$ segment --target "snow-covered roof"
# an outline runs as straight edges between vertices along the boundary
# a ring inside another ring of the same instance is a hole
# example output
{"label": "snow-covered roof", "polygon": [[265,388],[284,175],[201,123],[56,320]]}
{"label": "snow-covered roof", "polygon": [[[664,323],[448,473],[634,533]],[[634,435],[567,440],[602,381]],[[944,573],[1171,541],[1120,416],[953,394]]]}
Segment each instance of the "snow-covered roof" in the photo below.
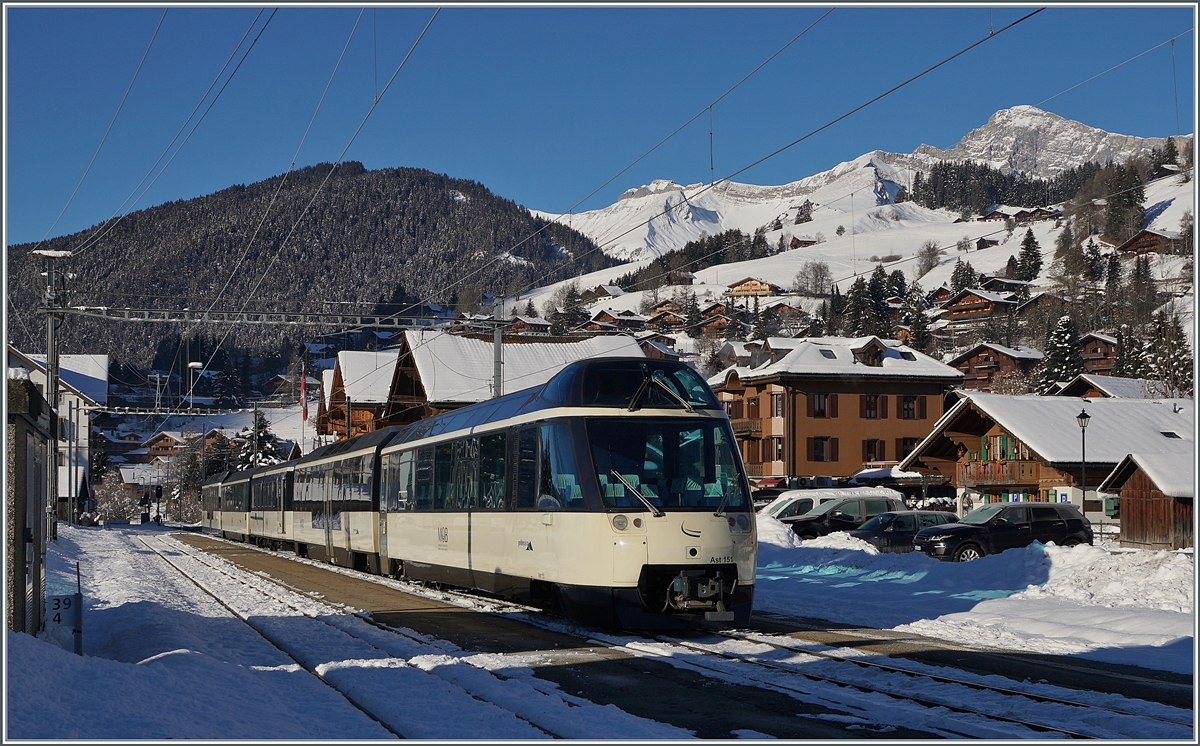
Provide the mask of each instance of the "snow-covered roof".
{"label": "snow-covered roof", "polygon": [[343,351],[338,354],[338,366],[345,395],[354,403],[369,404],[383,404],[387,402],[399,353],[398,349],[376,351]]}
{"label": "snow-covered roof", "polygon": [[531,317],[518,315],[514,317],[514,321],[519,321],[531,326],[550,326],[550,322],[538,317]]}
{"label": "snow-covered roof", "polygon": [[[1076,464],[1081,462],[1082,438],[1086,437],[1087,462],[1116,464],[1131,452],[1146,453],[1179,451],[1183,440],[1193,449],[1194,401],[1186,399],[1098,399],[1082,401],[1072,398],[1027,395],[1015,396],[966,391],[959,393],[963,398],[943,416],[925,442],[937,436],[961,412],[972,404],[1026,445],[1048,463]],[[1082,408],[1091,416],[1084,437],[1076,420]],[[901,467],[908,467],[911,456],[900,463]],[[921,451],[923,443],[913,453]]]}
{"label": "snow-covered roof", "polygon": [[1039,351],[1018,345],[1010,348],[996,343],[984,342],[949,360],[947,364],[953,366],[973,355],[982,348],[987,348],[1015,359],[1041,360],[1045,356]]}
{"label": "snow-covered roof", "polygon": [[[103,405],[107,404],[109,355],[64,354],[59,356],[59,370],[60,382],[97,404]],[[45,371],[45,356],[41,354],[33,354],[20,352],[10,345],[9,350],[37,367],[38,371],[44,375]]]}
{"label": "snow-covered roof", "polygon": [[326,408],[328,409],[332,392],[333,382],[335,372],[332,368],[321,371],[321,392]]}
{"label": "snow-covered roof", "polygon": [[1111,344],[1117,344],[1118,340],[1113,336],[1097,332],[1091,332],[1080,337],[1080,343],[1090,338],[1094,338]]}
{"label": "snow-covered roof", "polygon": [[1113,376],[1081,373],[1069,382],[1061,386],[1058,395],[1072,395],[1064,393],[1075,387],[1077,383],[1082,382],[1113,398],[1132,399],[1146,399],[1155,398],[1153,383],[1146,380]]}
{"label": "snow-covered roof", "polygon": [[[429,402],[442,403],[481,402],[491,397],[494,369],[494,342],[426,330],[406,330],[405,335]],[[544,383],[568,364],[583,359],[602,357],[646,357],[635,339],[627,335],[587,337],[577,342],[563,343],[536,342],[503,344],[503,390],[509,393]]]}
{"label": "snow-covered roof", "polygon": [[[847,376],[941,378],[951,382],[961,381],[964,376],[961,372],[907,346],[896,340],[885,340],[872,336],[853,339],[836,337],[805,338],[777,362],[763,365],[738,376],[742,381],[758,380],[785,374],[835,375]],[[881,367],[868,366],[858,362],[854,353],[872,344],[877,342],[883,350]],[[775,337],[769,340],[773,347]]]}
{"label": "snow-covered roof", "polygon": [[977,288],[964,288],[947,301],[945,305],[949,306],[962,296],[969,294],[975,295],[983,299],[996,303],[1014,303],[1013,293],[998,293],[975,287]]}
{"label": "snow-covered roof", "polygon": [[1162,492],[1166,497],[1194,498],[1193,478],[1195,469],[1195,457],[1194,448],[1184,448],[1183,444],[1192,445],[1185,441],[1176,441],[1182,444],[1177,450],[1145,453],[1137,452],[1127,455],[1102,482],[1098,489],[1102,491],[1111,491],[1118,484],[1123,484],[1135,468],[1140,468]]}

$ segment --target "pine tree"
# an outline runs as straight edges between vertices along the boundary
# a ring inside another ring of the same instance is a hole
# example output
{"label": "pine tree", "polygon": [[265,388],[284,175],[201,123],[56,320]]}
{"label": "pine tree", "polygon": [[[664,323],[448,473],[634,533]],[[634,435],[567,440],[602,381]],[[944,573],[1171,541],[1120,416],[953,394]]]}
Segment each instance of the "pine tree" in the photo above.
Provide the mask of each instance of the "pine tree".
{"label": "pine tree", "polygon": [[1016,257],[1010,254],[1004,270],[1004,277],[1011,279],[1018,279],[1020,271]]}
{"label": "pine tree", "polygon": [[847,335],[853,337],[863,336],[872,333],[873,325],[873,316],[868,286],[866,280],[860,275],[852,285],[846,296],[846,304],[842,315],[844,316]]}
{"label": "pine tree", "polygon": [[796,214],[795,223],[797,225],[811,221],[812,217],[813,203],[809,200],[806,199],[799,207]]}
{"label": "pine tree", "polygon": [[1070,316],[1062,316],[1048,340],[1046,352],[1041,365],[1041,371],[1035,384],[1035,393],[1042,395],[1049,393],[1056,383],[1069,381],[1083,371],[1083,363],[1077,330]]}
{"label": "pine tree", "polygon": [[888,293],[888,276],[881,263],[877,265],[868,283],[867,288],[870,307],[869,333],[886,336],[890,325],[890,308],[887,302]]}
{"label": "pine tree", "polygon": [[974,287],[978,282],[978,274],[969,262],[963,262],[960,257],[956,261],[951,278],[951,288],[952,292],[956,293],[964,289]]}
{"label": "pine tree", "polygon": [[1055,241],[1056,250],[1054,255],[1057,257],[1074,248],[1076,244],[1073,233],[1068,223],[1062,229]]}
{"label": "pine tree", "polygon": [[1040,245],[1037,241],[1031,229],[1027,229],[1027,232],[1022,242],[1022,246],[1018,261],[1019,275],[1018,279],[1029,282],[1035,280],[1041,272],[1043,262]]}
{"label": "pine tree", "polygon": [[909,346],[918,351],[928,353],[933,342],[928,317],[925,313],[926,308],[923,289],[919,283],[915,282],[909,287],[909,291],[905,298],[905,320],[909,327],[911,338]]}
{"label": "pine tree", "polygon": [[278,439],[270,429],[270,424],[261,410],[255,409],[254,414],[253,426],[241,434],[244,441],[238,451],[236,459],[236,465],[238,469],[246,469],[279,463],[282,461]]}
{"label": "pine tree", "polygon": [[896,269],[888,276],[887,291],[888,295],[903,298],[907,295],[908,291],[907,279],[902,269]]}
{"label": "pine tree", "polygon": [[1143,255],[1136,258],[1129,283],[1126,301],[1130,308],[1132,325],[1141,326],[1150,322],[1152,314],[1158,303],[1157,289],[1151,271],[1149,257]]}
{"label": "pine tree", "polygon": [[238,372],[227,357],[224,365],[214,378],[213,388],[214,392],[214,403],[219,407],[233,408],[240,405],[240,378]]}
{"label": "pine tree", "polygon": [[528,318],[537,318],[538,316],[537,311],[533,302],[532,298],[530,298],[527,303],[524,310],[524,316]]}
{"label": "pine tree", "polygon": [[1159,312],[1154,315],[1152,337],[1146,345],[1144,361],[1148,378],[1156,382],[1156,395],[1176,398],[1193,396],[1193,361],[1182,323],[1177,315]]}
{"label": "pine tree", "polygon": [[695,292],[689,292],[685,297],[684,309],[685,325],[685,330],[688,336],[694,338],[700,337],[702,332],[700,328],[702,321],[698,299]]}
{"label": "pine tree", "polygon": [[1104,271],[1105,269],[1104,260],[1094,239],[1090,238],[1084,250],[1085,260],[1086,258],[1088,279],[1092,281],[1098,281],[1104,279]]}

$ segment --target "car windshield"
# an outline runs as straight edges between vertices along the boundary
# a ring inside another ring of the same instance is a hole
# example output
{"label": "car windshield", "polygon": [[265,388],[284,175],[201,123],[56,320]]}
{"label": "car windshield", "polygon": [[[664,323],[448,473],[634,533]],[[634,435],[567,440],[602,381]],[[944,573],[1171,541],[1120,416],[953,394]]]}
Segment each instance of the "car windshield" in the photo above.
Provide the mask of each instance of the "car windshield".
{"label": "car windshield", "polygon": [[958,522],[966,524],[979,525],[986,523],[999,513],[1003,509],[1004,505],[992,505],[978,508],[962,517]]}
{"label": "car windshield", "polygon": [[870,531],[876,531],[885,529],[892,521],[894,516],[890,513],[883,513],[872,518],[861,526],[859,530]]}
{"label": "car windshield", "polygon": [[837,508],[841,508],[844,504],[842,500],[832,499],[815,506],[804,515],[815,516],[823,515]]}

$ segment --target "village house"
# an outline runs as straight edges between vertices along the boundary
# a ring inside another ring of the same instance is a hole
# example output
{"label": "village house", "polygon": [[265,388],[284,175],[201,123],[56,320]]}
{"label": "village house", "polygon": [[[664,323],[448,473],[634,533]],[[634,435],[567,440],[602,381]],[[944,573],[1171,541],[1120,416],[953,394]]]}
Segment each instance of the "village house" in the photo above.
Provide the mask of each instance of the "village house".
{"label": "village house", "polygon": [[321,379],[320,392],[315,420],[317,436],[324,436],[333,435],[333,430],[329,418],[330,397],[332,393],[334,372],[333,368],[321,370]]}
{"label": "village house", "polygon": [[1063,384],[1056,384],[1050,395],[1079,398],[1122,398],[1135,399],[1160,398],[1160,392],[1156,392],[1156,383],[1148,380],[1087,373],[1081,373],[1072,380]]}
{"label": "village house", "polygon": [[1178,448],[1146,453],[1138,452],[1127,455],[1097,487],[1101,493],[1119,493],[1120,543],[1122,547],[1158,550],[1180,550],[1194,547],[1194,488],[1195,458],[1194,443],[1180,438],[1176,443]]}
{"label": "village house", "polygon": [[946,285],[942,285],[935,289],[929,294],[928,299],[932,306],[938,307],[942,306],[955,295],[951,288]]}
{"label": "village house", "polygon": [[999,245],[999,240],[982,237],[975,242],[976,250],[982,250],[990,247]]}
{"label": "village house", "polygon": [[1096,332],[1091,332],[1081,337],[1079,341],[1083,362],[1084,372],[1110,376],[1115,366],[1118,350],[1118,340],[1114,337]]}
{"label": "village house", "polygon": [[977,345],[947,362],[948,365],[962,372],[964,376],[963,385],[965,389],[990,392],[996,379],[1012,378],[1031,375],[1032,371],[1043,359],[1043,354],[1036,350],[1020,346],[1010,347],[988,342]]}
{"label": "village house", "polygon": [[790,248],[793,249],[812,246],[817,244],[818,242],[815,237],[806,235],[800,236],[793,236],[789,244]]}
{"label": "village house", "polygon": [[[56,408],[58,433],[56,461],[58,465],[57,480],[57,507],[59,518],[66,520],[69,507],[73,502],[78,513],[95,506],[92,489],[93,422],[96,418],[95,410],[108,404],[109,360],[107,355],[72,354],[59,356],[59,401]],[[45,398],[46,378],[45,359],[43,355],[24,353],[8,344],[7,365],[9,369],[19,368],[27,372],[28,379]]]}
{"label": "village house", "polygon": [[1182,236],[1176,231],[1160,230],[1146,228],[1138,232],[1127,240],[1116,247],[1116,251],[1122,254],[1142,255],[1148,253],[1171,254],[1176,252]]}
{"label": "village house", "polygon": [[982,289],[999,294],[1008,293],[1019,293],[1029,288],[1033,283],[1029,282],[996,275],[984,275],[979,285]]}
{"label": "village house", "polygon": [[10,369],[6,382],[6,447],[7,461],[5,521],[6,525],[5,557],[6,561],[5,588],[6,623],[9,630],[35,635],[43,628],[47,572],[45,561],[47,541],[55,535],[55,526],[49,511],[52,505],[48,483],[53,434],[58,427],[57,415],[28,376]]}
{"label": "village house", "polygon": [[[1157,452],[1177,449],[1176,439],[1192,440],[1194,404],[1189,400],[1095,399],[1091,400],[1027,395],[1015,396],[961,391],[959,400],[944,416],[933,431],[898,465],[902,470],[935,473],[943,477],[973,504],[1032,501],[1073,503],[1093,519],[1103,519],[1103,503],[1096,489],[1105,476],[1131,452]],[[1076,421],[1082,410],[1090,416],[1084,429]]]}
{"label": "village house", "polygon": [[895,460],[907,454],[926,435],[941,414],[944,394],[963,380],[960,372],[894,341],[871,336],[860,338],[812,338],[792,340],[796,346],[776,361],[756,368],[734,367],[708,379],[728,413],[750,476],[786,475],[847,477],[860,471],[865,464]]}
{"label": "village house", "polygon": [[586,289],[580,293],[580,301],[585,304],[590,304],[598,301],[621,296],[626,292],[616,285],[599,285],[592,288]]}
{"label": "village house", "polygon": [[513,318],[513,321],[505,333],[532,335],[549,335],[551,327],[551,323],[541,318],[522,316],[518,315]]}
{"label": "village house", "polygon": [[694,273],[684,270],[669,270],[665,279],[665,284],[669,286],[690,286],[694,284],[695,277]]}
{"label": "village house", "polygon": [[646,326],[661,330],[672,329],[677,329],[686,326],[686,318],[675,311],[665,309],[647,318]]}
{"label": "village house", "polygon": [[[489,339],[452,335],[432,330],[409,330],[404,333],[400,345],[392,351],[399,358],[390,382],[386,408],[381,419],[387,424],[403,424],[493,398],[495,355],[494,343]],[[600,357],[646,357],[637,341],[626,334],[578,338],[557,337],[544,341],[504,337],[502,345],[502,393],[510,393],[545,383],[566,365],[581,359]]]}
{"label": "village house", "polygon": [[783,287],[757,278],[749,277],[729,285],[726,295],[733,297],[765,296],[776,295],[781,295],[787,292]]}
{"label": "village house", "polygon": [[371,432],[392,423],[384,419],[391,402],[391,384],[398,364],[398,353],[396,349],[380,351],[343,351],[338,353],[327,408],[325,413],[330,433],[341,439]]}
{"label": "village house", "polygon": [[1017,307],[1017,302],[1011,293],[999,294],[977,288],[965,288],[950,298],[942,305],[941,319],[955,325],[985,320],[997,313],[1005,313]]}

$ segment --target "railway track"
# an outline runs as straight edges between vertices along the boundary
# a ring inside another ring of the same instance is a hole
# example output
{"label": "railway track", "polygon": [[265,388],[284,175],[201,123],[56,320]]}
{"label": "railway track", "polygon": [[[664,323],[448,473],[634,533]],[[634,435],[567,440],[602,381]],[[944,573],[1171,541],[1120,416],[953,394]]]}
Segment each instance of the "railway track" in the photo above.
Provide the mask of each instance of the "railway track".
{"label": "railway track", "polygon": [[[1192,727],[1187,710],[1139,700],[1141,709],[1158,710],[1156,714],[1061,697],[1059,687],[1008,680],[1012,687],[970,679],[971,674],[947,675],[945,668],[916,664],[904,667],[861,658],[861,653],[799,642],[789,637],[758,632],[731,632],[715,637],[716,642],[674,637],[636,637],[603,634],[540,613],[537,609],[442,588],[434,589],[365,576],[369,579],[441,600],[455,601],[482,613],[499,614],[526,622],[640,656],[657,658],[701,672],[704,676],[766,688],[855,713],[845,719],[853,727],[885,729],[903,714],[894,704],[902,701],[939,714],[909,726],[956,736],[1006,738],[1042,735],[1056,735],[1074,738],[1124,738],[1191,739]],[[835,693],[852,690],[876,701],[849,705]],[[291,594],[304,594],[302,589],[290,588],[269,577],[264,579]],[[326,612],[346,613],[345,609],[319,602]],[[375,628],[402,635],[404,631],[375,624]]]}
{"label": "railway track", "polygon": [[[374,667],[388,668],[393,661],[396,667],[420,671],[407,663],[408,656],[391,651],[381,636],[406,640],[408,649],[426,648],[429,656],[454,656],[453,651],[381,626],[361,617],[347,614],[344,608],[304,595],[298,600],[294,591],[272,580],[238,571],[232,572],[221,566],[221,562],[175,542],[168,548],[154,545],[165,543],[141,538],[142,543],[230,612],[252,628],[306,671],[343,696],[349,703],[399,738],[440,737],[415,727],[413,722],[397,715],[395,692],[383,690],[374,693],[366,692],[347,677],[335,675],[346,669],[297,649],[296,641],[269,623],[261,599],[268,599],[267,605],[288,610],[290,616],[299,615],[327,629],[326,636],[354,638],[359,658],[373,659]],[[461,688],[463,695],[481,703],[481,709],[496,708],[485,720],[494,731],[505,730],[504,714],[525,725],[524,734],[521,728],[508,728],[507,738],[545,738],[566,737],[506,707],[512,703],[496,703],[472,688],[485,691],[498,689],[486,681],[497,677],[489,671],[474,668],[471,672],[461,671],[447,684]],[[247,590],[231,600],[227,593],[217,594],[212,588],[211,579],[213,572]],[[301,636],[308,645],[322,633],[309,629]],[[204,569],[196,573],[197,567],[186,567],[190,562]],[[422,671],[420,676],[429,676],[429,671]],[[471,687],[472,678],[478,686]]]}

